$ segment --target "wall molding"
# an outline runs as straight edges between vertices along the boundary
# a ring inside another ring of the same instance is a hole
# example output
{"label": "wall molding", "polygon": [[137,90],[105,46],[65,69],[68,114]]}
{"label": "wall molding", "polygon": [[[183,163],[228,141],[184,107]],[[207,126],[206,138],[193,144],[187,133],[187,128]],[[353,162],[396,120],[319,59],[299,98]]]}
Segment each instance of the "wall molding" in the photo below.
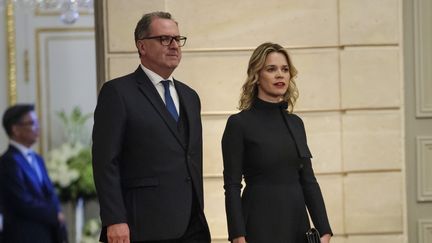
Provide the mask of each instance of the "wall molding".
{"label": "wall molding", "polygon": [[417,200],[422,202],[427,201],[432,201],[432,180],[429,178],[432,178],[432,164],[429,162],[432,161],[432,136],[419,136],[415,139],[417,139],[417,159],[416,157],[417,165]]}
{"label": "wall molding", "polygon": [[40,126],[39,151],[41,155],[45,155],[50,147],[50,138],[51,134],[50,129],[50,117],[47,115],[50,110],[49,104],[50,102],[49,97],[45,95],[47,82],[45,75],[47,75],[49,68],[46,66],[48,62],[47,58],[48,42],[54,38],[67,38],[71,40],[76,39],[81,39],[85,34],[84,38],[88,38],[88,34],[94,33],[94,27],[58,28],[55,27],[51,28],[35,28],[35,63],[36,71],[35,69],[36,77],[36,99],[35,101],[37,109]]}
{"label": "wall molding", "polygon": [[432,219],[421,219],[419,220],[418,221],[418,235],[419,243],[428,243],[432,242]]}
{"label": "wall molding", "polygon": [[425,117],[432,118],[432,70],[428,67],[432,66],[432,59],[429,58],[432,52],[432,32],[429,31],[432,24],[432,3],[427,0],[414,0],[414,35],[415,49],[414,53],[415,57],[415,71],[416,105],[416,116],[421,118]]}

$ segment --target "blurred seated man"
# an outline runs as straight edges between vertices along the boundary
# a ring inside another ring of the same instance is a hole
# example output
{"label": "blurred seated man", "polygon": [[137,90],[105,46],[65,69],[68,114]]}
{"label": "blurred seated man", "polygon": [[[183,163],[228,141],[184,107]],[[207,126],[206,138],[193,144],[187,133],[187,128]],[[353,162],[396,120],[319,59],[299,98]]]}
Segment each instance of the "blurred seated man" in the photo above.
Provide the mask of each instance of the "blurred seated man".
{"label": "blurred seated man", "polygon": [[64,216],[60,210],[59,201],[47,173],[43,159],[32,150],[31,146],[37,141],[39,134],[39,129],[38,120],[33,105],[29,104],[15,105],[7,109],[3,116],[3,126],[10,140],[9,146],[5,152],[0,158],[0,190],[3,203],[3,220],[4,224],[3,237],[3,242],[36,243],[62,243],[67,242],[64,221]]}

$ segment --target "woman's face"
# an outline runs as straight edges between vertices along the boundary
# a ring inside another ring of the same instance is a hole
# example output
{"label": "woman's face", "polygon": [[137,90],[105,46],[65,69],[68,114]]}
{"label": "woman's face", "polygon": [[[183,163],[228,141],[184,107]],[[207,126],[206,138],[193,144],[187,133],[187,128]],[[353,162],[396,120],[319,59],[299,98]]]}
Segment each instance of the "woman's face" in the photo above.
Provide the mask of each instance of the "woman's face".
{"label": "woman's face", "polygon": [[290,77],[288,62],[283,54],[278,52],[273,52],[267,55],[263,69],[259,71],[258,88],[258,98],[265,101],[270,102],[280,102],[287,91],[289,83]]}

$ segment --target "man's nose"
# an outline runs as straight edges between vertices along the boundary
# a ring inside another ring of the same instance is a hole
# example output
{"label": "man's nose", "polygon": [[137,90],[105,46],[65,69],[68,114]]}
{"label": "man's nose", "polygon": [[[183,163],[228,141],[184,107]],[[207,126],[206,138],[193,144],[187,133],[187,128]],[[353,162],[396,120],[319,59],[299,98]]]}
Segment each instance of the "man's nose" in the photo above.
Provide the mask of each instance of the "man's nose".
{"label": "man's nose", "polygon": [[179,48],[179,43],[176,43],[178,42],[174,39],[173,38],[169,46],[171,48]]}

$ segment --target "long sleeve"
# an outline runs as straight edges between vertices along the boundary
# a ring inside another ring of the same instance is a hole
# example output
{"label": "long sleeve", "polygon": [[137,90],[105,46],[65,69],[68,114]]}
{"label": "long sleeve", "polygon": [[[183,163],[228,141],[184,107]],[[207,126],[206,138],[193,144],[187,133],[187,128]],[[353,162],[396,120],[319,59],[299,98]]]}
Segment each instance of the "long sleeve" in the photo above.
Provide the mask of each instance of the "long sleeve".
{"label": "long sleeve", "polygon": [[223,174],[224,176],[225,202],[226,212],[228,225],[229,239],[230,240],[237,237],[246,235],[245,225],[242,212],[241,196],[240,196],[242,185],[241,183],[243,171],[242,170],[244,154],[244,144],[242,130],[239,119],[235,116],[231,116],[228,120],[222,139],[222,147],[224,170]]}
{"label": "long sleeve", "polygon": [[126,111],[121,97],[115,87],[108,82],[103,87],[100,92],[98,99],[98,103],[94,115],[93,140],[92,155],[93,153],[93,168],[95,184],[100,204],[102,225],[106,226],[114,224],[127,222],[125,205],[123,201],[121,184],[119,159],[121,151],[124,134],[126,115]]}

